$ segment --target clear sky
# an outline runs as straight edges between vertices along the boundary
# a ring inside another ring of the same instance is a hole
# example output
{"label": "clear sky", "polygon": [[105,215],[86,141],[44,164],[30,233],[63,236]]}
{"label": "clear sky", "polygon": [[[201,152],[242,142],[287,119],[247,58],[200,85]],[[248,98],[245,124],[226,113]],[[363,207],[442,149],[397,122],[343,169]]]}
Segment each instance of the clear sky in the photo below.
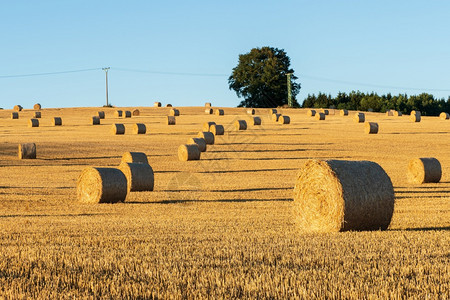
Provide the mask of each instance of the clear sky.
{"label": "clear sky", "polygon": [[[450,1],[427,0],[419,1],[284,1],[234,1],[98,1],[94,0],[50,1],[2,1],[0,8],[0,107],[11,108],[17,103],[29,109],[37,101],[44,107],[100,106],[105,104],[105,75],[101,67],[109,67],[109,100],[115,106],[152,106],[153,102],[171,103],[175,106],[202,105],[207,101],[216,106],[237,106],[241,100],[228,87],[227,80],[240,55],[255,47],[269,46],[284,49],[291,59],[291,65],[302,87],[297,99],[301,103],[308,94],[323,92],[335,95],[338,91],[347,92],[358,90],[365,92],[418,94],[425,91],[446,99],[450,94]],[[78,70],[88,71],[47,75],[17,76]]]}

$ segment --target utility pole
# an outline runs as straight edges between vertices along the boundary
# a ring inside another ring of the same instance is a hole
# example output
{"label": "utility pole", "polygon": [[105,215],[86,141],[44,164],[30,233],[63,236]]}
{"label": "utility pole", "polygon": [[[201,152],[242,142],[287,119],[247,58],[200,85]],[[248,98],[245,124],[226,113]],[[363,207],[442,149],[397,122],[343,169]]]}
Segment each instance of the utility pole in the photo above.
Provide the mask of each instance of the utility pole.
{"label": "utility pole", "polygon": [[105,67],[101,69],[105,71],[106,81],[106,104],[107,108],[109,106],[108,97],[108,70],[111,68],[109,67]]}
{"label": "utility pole", "polygon": [[291,82],[291,77],[292,73],[286,73],[287,77],[287,84],[288,100],[288,105],[289,107],[293,107],[292,99]]}

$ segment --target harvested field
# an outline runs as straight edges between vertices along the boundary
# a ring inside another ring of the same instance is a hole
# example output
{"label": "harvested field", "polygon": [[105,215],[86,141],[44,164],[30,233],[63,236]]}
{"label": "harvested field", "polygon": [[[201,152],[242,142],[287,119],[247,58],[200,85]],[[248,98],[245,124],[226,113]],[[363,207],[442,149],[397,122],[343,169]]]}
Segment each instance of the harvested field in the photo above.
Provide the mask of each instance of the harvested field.
{"label": "harvested field", "polygon": [[[243,131],[234,130],[234,121],[249,118],[243,108],[225,108],[226,113],[220,116],[205,114],[203,107],[184,107],[174,126],[166,126],[170,108],[139,107],[139,121],[152,129],[145,135],[130,134],[136,119],[119,119],[127,129],[124,135],[112,135],[110,129],[117,119],[112,118],[116,109],[102,107],[107,117],[97,126],[89,125],[85,117],[96,115],[99,108],[42,109],[42,121],[39,127],[29,129],[28,122],[35,112],[23,110],[19,119],[11,120],[11,110],[0,110],[0,242],[0,298],[60,298],[62,294],[74,298],[307,298],[383,299],[392,298],[446,299],[450,289],[450,146],[450,123],[435,117],[422,116],[420,122],[411,122],[408,117],[388,118],[382,113],[365,113],[366,120],[378,123],[382,129],[377,135],[365,135],[363,125],[336,113],[319,122],[306,114],[306,110],[279,108],[278,113],[290,116],[290,124],[285,127],[273,122],[266,110],[257,109],[263,123]],[[293,190],[300,166],[309,159],[360,160],[374,161],[386,171],[394,186],[395,204],[391,223],[387,231],[373,231],[306,234],[297,229],[293,207]],[[145,152],[154,173],[154,191],[129,192],[123,204],[91,204],[77,201],[77,178],[86,167],[118,168],[123,152]],[[199,161],[178,161],[178,147],[197,134],[208,120],[224,125],[225,135],[217,135]],[[439,183],[409,184],[406,175],[409,160],[417,157],[436,157],[442,166],[442,177]],[[31,142],[36,144],[39,153],[36,159],[18,160],[17,144]],[[52,116],[61,116],[65,126],[51,127]],[[131,111],[136,108],[119,108]]]}

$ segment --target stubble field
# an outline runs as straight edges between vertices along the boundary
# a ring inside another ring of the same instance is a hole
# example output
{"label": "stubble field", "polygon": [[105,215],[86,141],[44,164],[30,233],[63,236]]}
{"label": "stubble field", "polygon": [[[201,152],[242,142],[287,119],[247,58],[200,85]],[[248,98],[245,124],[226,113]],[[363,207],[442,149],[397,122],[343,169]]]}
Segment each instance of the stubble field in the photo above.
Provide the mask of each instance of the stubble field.
{"label": "stubble field", "polygon": [[[305,110],[281,109],[282,113],[291,116],[291,125],[281,125],[271,122],[266,109],[256,109],[256,115],[262,117],[262,124],[237,133],[232,125],[235,120],[248,118],[243,108],[224,108],[225,116],[205,115],[203,107],[181,107],[176,126],[167,126],[164,122],[170,108],[139,108],[141,115],[126,119],[113,117],[114,109],[85,108],[43,109],[40,128],[26,127],[33,110],[22,111],[18,120],[10,119],[11,110],[0,111],[0,298],[273,298],[343,298],[366,299],[396,298],[449,299],[450,285],[450,122],[434,117],[422,117],[421,123],[410,123],[408,116],[390,117],[376,113],[366,113],[366,120],[378,122],[381,131],[375,135],[365,135],[362,124],[354,123],[352,116],[329,115],[324,122],[307,116]],[[396,199],[392,222],[388,231],[305,234],[297,228],[293,211],[293,189],[298,169],[308,159],[371,160],[381,165],[393,181]],[[118,166],[123,153],[128,151],[145,152],[155,173],[155,190],[151,192],[131,192],[122,204],[83,204],[76,200],[76,180],[86,166]],[[214,121],[225,126],[225,136],[218,136],[199,161],[179,162],[177,156],[177,147],[198,134],[205,121]],[[407,183],[406,172],[409,159],[417,157],[435,157],[441,162],[443,175],[440,183],[417,185]],[[26,142],[36,142],[38,159],[18,160],[17,145]],[[125,123],[127,133],[122,136],[110,135],[112,123]],[[90,117],[104,109],[107,118],[98,126],[90,126]],[[133,123],[146,123],[148,134],[131,135]],[[63,127],[52,127],[50,117],[62,116]]]}

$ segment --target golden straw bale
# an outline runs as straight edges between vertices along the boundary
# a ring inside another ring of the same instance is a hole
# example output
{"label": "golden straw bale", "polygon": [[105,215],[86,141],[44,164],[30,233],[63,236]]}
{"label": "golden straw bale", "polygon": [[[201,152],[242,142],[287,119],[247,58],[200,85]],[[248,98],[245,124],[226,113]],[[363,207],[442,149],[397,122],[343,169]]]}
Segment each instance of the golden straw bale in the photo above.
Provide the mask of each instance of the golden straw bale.
{"label": "golden straw bale", "polygon": [[215,139],[214,134],[208,131],[203,131],[198,133],[197,137],[202,138],[205,140],[206,144],[213,145],[215,141]]}
{"label": "golden straw bale", "polygon": [[316,114],[316,110],[310,109],[308,110],[307,111],[307,116],[315,116]]}
{"label": "golden straw bale", "polygon": [[211,126],[217,124],[214,122],[205,122],[203,125],[203,131],[210,131],[210,128]]}
{"label": "golden straw bale", "polygon": [[255,109],[251,108],[249,109],[247,109],[247,114],[254,115],[255,113]]}
{"label": "golden straw bale", "polygon": [[364,123],[365,121],[365,114],[360,112],[356,112],[358,113],[355,113],[354,118],[353,117],[354,121],[354,122],[359,123]]}
{"label": "golden straw bale", "polygon": [[122,117],[123,115],[123,111],[121,110],[117,110],[114,112],[114,116],[117,117]]}
{"label": "golden straw bale", "polygon": [[105,119],[105,112],[103,111],[98,111],[98,117],[101,119]]}
{"label": "golden straw bale", "polygon": [[440,113],[439,117],[441,118],[439,119],[446,120],[450,119],[450,114],[445,112],[441,112],[443,113]]}
{"label": "golden straw bale", "polygon": [[130,163],[139,163],[148,164],[148,161],[147,156],[145,153],[141,152],[126,152],[122,155],[121,162]]}
{"label": "golden straw bale", "polygon": [[196,144],[201,152],[206,152],[207,148],[207,146],[206,141],[202,138],[190,138],[187,140],[187,144]]}
{"label": "golden straw bale", "polygon": [[133,125],[133,134],[145,134],[146,132],[146,125],[142,123],[137,123]]}
{"label": "golden straw bale", "polygon": [[132,115],[135,116],[140,116],[140,111],[138,109],[134,109],[132,112]]}
{"label": "golden straw bale", "polygon": [[161,107],[161,102],[154,102],[154,107]]}
{"label": "golden straw bale", "polygon": [[224,115],[224,110],[222,109],[216,109],[215,112],[215,114],[220,116]]}
{"label": "golden straw bale", "polygon": [[348,116],[348,110],[346,109],[341,109],[340,112],[340,116]]}
{"label": "golden straw bale", "polygon": [[17,112],[12,112],[11,115],[11,119],[19,119],[19,113]]}
{"label": "golden straw bale", "polygon": [[127,188],[128,192],[137,191],[153,191],[154,187],[154,173],[152,168],[149,164],[137,163],[132,163],[122,162],[119,167],[119,168],[124,174],[127,180]]}
{"label": "golden straw bale", "polygon": [[200,151],[197,144],[191,144],[187,145],[183,145],[179,146],[178,151],[178,157],[180,161],[199,160],[200,158]]}
{"label": "golden straw bale", "polygon": [[170,116],[179,116],[180,114],[179,110],[174,108],[172,108],[169,113]]}
{"label": "golden straw bale", "polygon": [[245,120],[237,120],[234,122],[234,126],[236,130],[246,130],[247,128],[247,124]]}
{"label": "golden straw bale", "polygon": [[303,166],[298,174],[294,190],[294,210],[301,229],[305,231],[316,232],[333,232],[353,230],[387,230],[393,214],[395,197],[392,182],[384,170],[376,163],[368,161],[350,161],[330,160],[326,161],[316,160],[308,160]]}
{"label": "golden straw bale", "polygon": [[35,103],[37,104],[34,104],[33,109],[36,110],[40,110],[41,109],[41,105],[39,103]]}
{"label": "golden straw bale", "polygon": [[277,114],[277,109],[269,109],[269,114]]}
{"label": "golden straw bale", "polygon": [[250,116],[249,119],[250,126],[251,125],[256,126],[261,125],[261,121],[262,122],[260,117],[256,116],[254,117]]}
{"label": "golden straw bale", "polygon": [[176,125],[176,117],[174,116],[167,116],[167,125]]}
{"label": "golden straw bale", "polygon": [[366,122],[365,124],[365,128],[364,130],[366,134],[377,134],[379,129],[378,123],[372,122]]}
{"label": "golden straw bale", "polygon": [[412,110],[410,114],[411,115],[417,115],[421,116],[421,112],[419,111]]}
{"label": "golden straw bale", "polygon": [[92,116],[92,125],[100,125],[100,120],[99,116]]}
{"label": "golden straw bale", "polygon": [[36,144],[34,143],[26,143],[22,144],[19,144],[18,149],[18,155],[19,159],[36,159]]}
{"label": "golden straw bale", "polygon": [[410,117],[410,121],[413,122],[420,122],[421,120],[421,114],[411,114]]}
{"label": "golden straw bale", "polygon": [[28,127],[39,127],[39,120],[34,118],[30,119],[29,119],[28,123]]}
{"label": "golden straw bale", "polygon": [[132,116],[132,115],[131,111],[125,111],[124,113],[124,117],[127,118],[131,118]]}
{"label": "golden straw bale", "polygon": [[41,118],[41,111],[35,111],[34,114],[34,118]]}
{"label": "golden straw bale", "polygon": [[13,111],[18,111],[16,112],[22,111],[23,107],[20,105],[15,105],[13,109],[15,110]]}
{"label": "golden straw bale", "polygon": [[322,109],[322,111],[325,115],[329,115],[329,110],[327,109]]}
{"label": "golden straw bale", "polygon": [[210,126],[210,132],[211,132],[215,135],[224,135],[224,127],[222,125],[214,124]]}
{"label": "golden straw bale", "polygon": [[408,182],[415,184],[430,183],[437,183],[440,181],[442,174],[442,170],[440,162],[435,158],[416,158],[409,161],[407,175]]}
{"label": "golden straw bale", "polygon": [[386,116],[394,116],[394,111],[390,110],[387,110],[386,112]]}
{"label": "golden straw bale", "polygon": [[280,124],[290,124],[290,117],[288,116],[283,115],[279,117],[278,122]]}
{"label": "golden straw bale", "polygon": [[205,105],[205,107],[211,107],[211,103],[210,102],[206,102]]}
{"label": "golden straw bale", "polygon": [[276,114],[272,114],[272,121],[274,122],[278,122],[279,118],[280,118],[281,114],[275,113]]}
{"label": "golden straw bale", "polygon": [[321,112],[317,112],[315,116],[316,120],[325,120],[326,116],[325,113]]}
{"label": "golden straw bale", "polygon": [[206,108],[205,110],[205,114],[213,114],[213,109],[211,108]]}
{"label": "golden straw bale", "polygon": [[166,107],[172,107],[172,104],[166,104]]}
{"label": "golden straw bale", "polygon": [[393,114],[393,115],[399,117],[397,116],[402,116],[402,112],[398,111],[394,111]]}
{"label": "golden straw bale", "polygon": [[113,123],[111,129],[111,133],[114,135],[121,135],[125,134],[125,128],[124,124],[118,123]]}
{"label": "golden straw bale", "polygon": [[55,126],[62,126],[62,118],[60,117],[55,117],[53,118],[52,119],[52,125]]}
{"label": "golden straw bale", "polygon": [[98,168],[88,167],[83,170],[77,181],[77,197],[79,201],[87,203],[116,203],[125,201],[127,194],[127,180],[123,172],[116,168]]}

